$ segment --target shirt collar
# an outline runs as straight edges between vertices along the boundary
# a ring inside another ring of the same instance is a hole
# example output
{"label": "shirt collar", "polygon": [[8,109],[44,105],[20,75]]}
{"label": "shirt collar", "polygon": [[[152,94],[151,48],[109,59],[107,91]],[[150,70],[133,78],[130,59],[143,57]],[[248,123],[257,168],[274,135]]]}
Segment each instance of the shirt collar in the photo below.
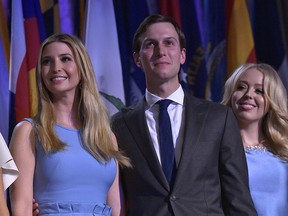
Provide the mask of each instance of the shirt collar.
{"label": "shirt collar", "polygon": [[[165,99],[169,99],[178,104],[183,105],[184,97],[184,92],[181,85],[179,85],[179,88],[166,98]],[[147,103],[148,106],[151,107],[157,102],[160,100],[164,99],[154,94],[153,94],[146,89],[145,96]]]}

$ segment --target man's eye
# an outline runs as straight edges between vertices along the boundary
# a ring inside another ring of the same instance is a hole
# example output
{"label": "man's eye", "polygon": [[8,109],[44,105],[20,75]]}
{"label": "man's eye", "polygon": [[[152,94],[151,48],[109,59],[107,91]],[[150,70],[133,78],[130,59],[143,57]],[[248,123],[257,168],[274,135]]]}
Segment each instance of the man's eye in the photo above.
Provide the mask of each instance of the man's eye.
{"label": "man's eye", "polygon": [[166,41],[166,44],[169,46],[174,45],[173,41]]}
{"label": "man's eye", "polygon": [[154,47],[155,43],[151,41],[152,42],[147,42],[145,45],[146,48],[153,47]]}

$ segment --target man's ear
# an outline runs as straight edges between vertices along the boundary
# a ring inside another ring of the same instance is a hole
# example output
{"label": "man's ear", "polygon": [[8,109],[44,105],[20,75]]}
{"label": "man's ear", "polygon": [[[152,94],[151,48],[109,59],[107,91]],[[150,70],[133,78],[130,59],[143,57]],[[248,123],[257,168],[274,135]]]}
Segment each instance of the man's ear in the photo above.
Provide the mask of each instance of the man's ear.
{"label": "man's ear", "polygon": [[142,66],[140,58],[139,53],[135,52],[133,54],[134,61],[137,66],[141,68]]}
{"label": "man's ear", "polygon": [[186,50],[184,47],[181,52],[181,56],[180,63],[183,64],[185,63],[186,59]]}

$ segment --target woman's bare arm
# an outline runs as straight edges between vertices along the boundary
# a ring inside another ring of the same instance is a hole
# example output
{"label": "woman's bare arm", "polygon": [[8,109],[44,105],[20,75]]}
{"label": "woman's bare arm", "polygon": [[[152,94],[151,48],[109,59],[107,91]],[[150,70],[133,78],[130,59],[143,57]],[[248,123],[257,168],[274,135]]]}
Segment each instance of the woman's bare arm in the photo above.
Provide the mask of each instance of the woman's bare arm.
{"label": "woman's bare arm", "polygon": [[34,134],[32,130],[32,124],[26,121],[22,121],[14,129],[10,144],[10,150],[13,158],[19,170],[19,176],[17,180],[11,185],[10,189],[10,193],[12,212],[13,216],[33,216],[31,205],[33,202],[33,181],[35,165],[35,141]]}

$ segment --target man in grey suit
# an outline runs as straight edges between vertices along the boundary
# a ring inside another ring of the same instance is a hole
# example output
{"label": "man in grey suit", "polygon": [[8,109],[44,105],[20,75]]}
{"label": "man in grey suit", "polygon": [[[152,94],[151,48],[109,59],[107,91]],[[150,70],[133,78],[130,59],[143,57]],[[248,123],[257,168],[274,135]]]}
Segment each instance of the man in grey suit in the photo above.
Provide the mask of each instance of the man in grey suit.
{"label": "man in grey suit", "polygon": [[[136,65],[142,68],[145,74],[147,87],[145,97],[137,106],[123,109],[112,117],[112,127],[117,139],[119,147],[130,158],[134,169],[121,169],[122,183],[127,206],[127,215],[140,216],[144,215],[151,216],[167,216],[171,215],[180,216],[209,215],[216,216],[220,215],[243,216],[257,215],[249,192],[247,168],[242,142],[235,118],[230,108],[211,102],[196,98],[185,92],[179,83],[178,74],[181,64],[184,64],[186,59],[185,38],[176,22],[168,16],[154,15],[148,17],[141,23],[134,36],[133,47],[134,51],[133,55]],[[158,121],[159,111],[158,100],[169,99],[173,101],[167,108],[172,126],[172,134],[175,158],[175,166],[171,183],[166,177],[162,169],[163,164],[159,136],[159,125]]]}

